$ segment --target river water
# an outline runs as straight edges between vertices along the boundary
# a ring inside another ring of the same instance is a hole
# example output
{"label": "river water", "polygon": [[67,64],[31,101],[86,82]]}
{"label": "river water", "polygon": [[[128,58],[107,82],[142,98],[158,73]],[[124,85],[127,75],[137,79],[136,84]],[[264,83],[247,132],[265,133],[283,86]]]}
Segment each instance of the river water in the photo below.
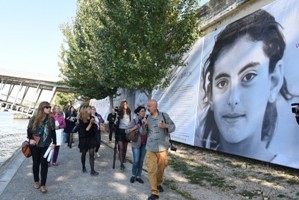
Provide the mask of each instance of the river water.
{"label": "river water", "polygon": [[26,131],[28,123],[28,119],[13,119],[13,113],[11,112],[6,112],[0,111],[0,166],[9,158],[10,158],[17,149],[21,147],[21,143],[26,139],[27,135]]}

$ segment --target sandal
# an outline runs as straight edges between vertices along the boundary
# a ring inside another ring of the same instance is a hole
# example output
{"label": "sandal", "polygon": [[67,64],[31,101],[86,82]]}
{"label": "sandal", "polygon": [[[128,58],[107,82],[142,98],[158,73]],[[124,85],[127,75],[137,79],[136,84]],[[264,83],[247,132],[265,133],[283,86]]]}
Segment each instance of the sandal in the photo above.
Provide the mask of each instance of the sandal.
{"label": "sandal", "polygon": [[40,190],[42,193],[46,193],[47,191],[46,186],[42,186],[41,185]]}
{"label": "sandal", "polygon": [[40,187],[40,183],[39,182],[35,182],[34,184],[34,188],[37,189],[41,188]]}

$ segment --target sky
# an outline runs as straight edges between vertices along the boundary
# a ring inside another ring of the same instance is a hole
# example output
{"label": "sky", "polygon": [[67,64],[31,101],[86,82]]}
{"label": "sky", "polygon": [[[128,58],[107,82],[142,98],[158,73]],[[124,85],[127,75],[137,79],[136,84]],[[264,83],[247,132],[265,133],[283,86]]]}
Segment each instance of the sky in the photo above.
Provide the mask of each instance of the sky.
{"label": "sky", "polygon": [[[76,14],[76,0],[0,0],[0,69],[8,69],[23,72],[32,72],[52,75],[53,76],[59,76],[59,69],[58,62],[60,61],[59,56],[64,37],[59,27],[64,24],[73,20]],[[199,3],[202,5],[209,0],[203,0]]]}
{"label": "sky", "polygon": [[59,68],[58,66],[60,50],[64,39],[64,37],[59,27],[64,24],[73,20],[76,14],[76,0],[0,0],[0,69],[9,69],[17,71],[33,72],[58,76],[59,72]]}

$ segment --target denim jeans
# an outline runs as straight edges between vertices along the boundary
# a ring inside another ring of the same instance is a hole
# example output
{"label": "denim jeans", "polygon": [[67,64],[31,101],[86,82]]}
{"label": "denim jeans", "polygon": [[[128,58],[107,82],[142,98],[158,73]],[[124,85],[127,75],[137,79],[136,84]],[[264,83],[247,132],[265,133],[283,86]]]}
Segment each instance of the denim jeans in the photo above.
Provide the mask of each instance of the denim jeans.
{"label": "denim jeans", "polygon": [[147,145],[143,144],[138,148],[132,146],[133,160],[132,175],[136,177],[140,177],[142,172],[144,159],[145,157],[146,152],[145,147]]}

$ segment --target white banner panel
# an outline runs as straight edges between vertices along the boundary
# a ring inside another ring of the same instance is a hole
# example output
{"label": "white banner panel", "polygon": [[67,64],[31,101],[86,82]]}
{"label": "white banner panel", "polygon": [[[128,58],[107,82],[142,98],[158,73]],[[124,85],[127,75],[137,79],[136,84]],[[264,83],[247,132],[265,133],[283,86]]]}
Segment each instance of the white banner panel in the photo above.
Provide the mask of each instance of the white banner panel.
{"label": "white banner panel", "polygon": [[295,114],[291,112],[291,103],[299,102],[298,96],[299,92],[298,66],[299,52],[299,33],[298,29],[299,1],[295,0],[284,1],[279,0],[241,19],[226,26],[203,39],[203,55],[197,55],[204,58],[202,68],[197,115],[197,125],[194,145],[219,151],[296,168],[299,168],[299,156],[297,152],[299,145],[299,127],[295,119]]}
{"label": "white banner panel", "polygon": [[197,56],[202,54],[202,50],[201,41],[198,41],[193,47],[188,54],[185,59],[187,66],[181,67],[177,67],[173,75],[173,77],[169,85],[166,89],[160,90],[155,90],[153,93],[153,98],[158,100],[159,110],[163,112],[167,112],[176,125],[176,129],[174,133],[171,134],[171,139],[180,142],[191,145],[194,145],[194,136],[196,120],[196,114],[197,106],[198,96],[199,82],[201,58],[200,56]]}

